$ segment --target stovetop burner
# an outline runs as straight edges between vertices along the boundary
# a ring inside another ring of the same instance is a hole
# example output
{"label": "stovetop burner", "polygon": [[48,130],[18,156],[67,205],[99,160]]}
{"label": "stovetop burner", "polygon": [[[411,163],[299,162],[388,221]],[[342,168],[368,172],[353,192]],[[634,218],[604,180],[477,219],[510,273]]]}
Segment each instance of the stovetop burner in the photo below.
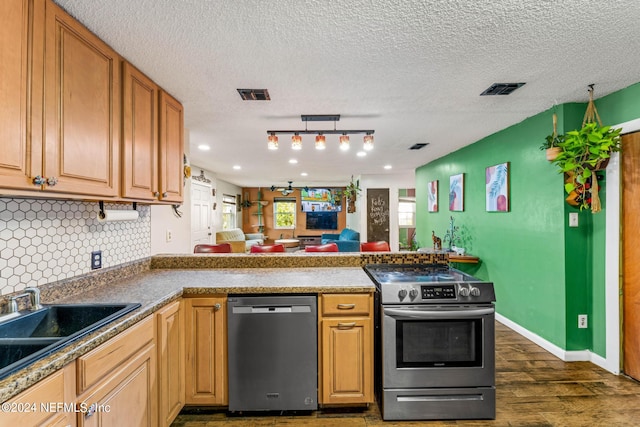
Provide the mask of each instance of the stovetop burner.
{"label": "stovetop burner", "polygon": [[381,304],[424,304],[487,303],[495,301],[495,295],[492,283],[484,281],[458,270],[445,265],[429,264],[369,264],[364,269],[373,280],[381,295]]}

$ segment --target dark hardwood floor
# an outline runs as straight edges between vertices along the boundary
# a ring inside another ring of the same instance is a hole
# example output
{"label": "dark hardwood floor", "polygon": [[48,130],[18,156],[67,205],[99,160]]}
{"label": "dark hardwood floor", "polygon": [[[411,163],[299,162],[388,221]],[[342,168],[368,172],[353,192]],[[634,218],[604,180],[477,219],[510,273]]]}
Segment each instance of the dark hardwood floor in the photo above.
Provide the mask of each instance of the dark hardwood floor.
{"label": "dark hardwood floor", "polygon": [[376,405],[360,410],[320,410],[309,415],[293,416],[269,416],[247,417],[229,416],[224,412],[190,413],[185,411],[173,422],[172,427],[259,426],[307,426],[330,427],[399,426],[529,426],[542,427],[546,426],[581,427],[603,426],[610,427],[640,425],[640,383],[626,377],[614,375],[588,362],[577,362],[565,363],[500,323],[496,323],[496,361],[497,415],[495,420],[425,421],[384,422]]}

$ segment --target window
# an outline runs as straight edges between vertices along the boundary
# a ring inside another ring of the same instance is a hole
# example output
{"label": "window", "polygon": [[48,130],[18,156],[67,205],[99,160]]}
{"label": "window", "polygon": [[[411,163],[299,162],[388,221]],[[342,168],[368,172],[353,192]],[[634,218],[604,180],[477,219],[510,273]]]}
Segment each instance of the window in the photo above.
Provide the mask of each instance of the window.
{"label": "window", "polygon": [[296,222],[296,198],[275,198],[273,206],[274,216],[274,229],[294,229]]}
{"label": "window", "polygon": [[399,227],[404,228],[408,228],[415,227],[416,206],[414,201],[402,201],[402,199],[399,203],[398,212],[398,223]]}
{"label": "window", "polygon": [[222,201],[222,230],[228,230],[236,227],[236,197],[233,195],[223,194]]}

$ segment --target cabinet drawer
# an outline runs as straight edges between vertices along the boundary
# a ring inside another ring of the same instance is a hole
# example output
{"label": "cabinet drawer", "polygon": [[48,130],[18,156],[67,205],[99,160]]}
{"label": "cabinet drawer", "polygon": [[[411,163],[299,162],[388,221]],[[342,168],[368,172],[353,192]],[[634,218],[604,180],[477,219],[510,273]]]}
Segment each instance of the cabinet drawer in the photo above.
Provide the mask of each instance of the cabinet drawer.
{"label": "cabinet drawer", "polygon": [[138,324],[130,328],[88,353],[77,359],[77,393],[80,394],[88,389],[129,358],[148,343],[154,339],[153,316],[149,316]]}
{"label": "cabinet drawer", "polygon": [[321,294],[322,308],[322,315],[330,315],[351,316],[351,315],[364,316],[369,315],[371,309],[372,299],[372,294]]}

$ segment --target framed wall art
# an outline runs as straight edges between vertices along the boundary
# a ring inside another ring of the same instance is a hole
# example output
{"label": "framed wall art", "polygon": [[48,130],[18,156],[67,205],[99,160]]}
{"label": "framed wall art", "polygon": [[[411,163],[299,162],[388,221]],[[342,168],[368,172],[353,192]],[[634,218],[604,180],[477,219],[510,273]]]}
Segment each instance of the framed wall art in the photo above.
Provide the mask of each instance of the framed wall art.
{"label": "framed wall art", "polygon": [[509,196],[509,163],[505,162],[497,165],[486,168],[486,211],[491,212],[508,212],[510,203]]}
{"label": "framed wall art", "polygon": [[464,173],[459,174],[450,176],[449,195],[449,211],[464,211]]}
{"label": "framed wall art", "polygon": [[438,180],[428,182],[428,212],[438,212]]}

